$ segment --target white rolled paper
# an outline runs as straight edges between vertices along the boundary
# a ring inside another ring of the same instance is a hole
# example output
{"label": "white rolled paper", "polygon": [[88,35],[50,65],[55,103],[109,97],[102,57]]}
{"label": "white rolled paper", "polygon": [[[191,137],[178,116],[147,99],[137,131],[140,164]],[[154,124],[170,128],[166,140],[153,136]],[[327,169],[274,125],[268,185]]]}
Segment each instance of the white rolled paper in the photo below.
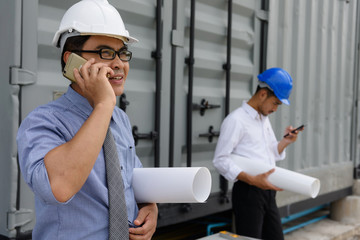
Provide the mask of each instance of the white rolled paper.
{"label": "white rolled paper", "polygon": [[274,168],[275,170],[268,178],[269,182],[278,187],[282,189],[297,193],[315,198],[318,194],[320,189],[320,180],[315,178],[279,167],[274,167],[268,164],[242,157],[238,155],[232,154],[231,157],[234,162],[245,172],[251,175],[256,175],[264,173]]}
{"label": "white rolled paper", "polygon": [[201,203],[206,201],[211,191],[211,175],[208,169],[204,167],[185,167],[175,168],[135,168],[133,172],[133,180],[132,184],[136,200],[139,203]]}

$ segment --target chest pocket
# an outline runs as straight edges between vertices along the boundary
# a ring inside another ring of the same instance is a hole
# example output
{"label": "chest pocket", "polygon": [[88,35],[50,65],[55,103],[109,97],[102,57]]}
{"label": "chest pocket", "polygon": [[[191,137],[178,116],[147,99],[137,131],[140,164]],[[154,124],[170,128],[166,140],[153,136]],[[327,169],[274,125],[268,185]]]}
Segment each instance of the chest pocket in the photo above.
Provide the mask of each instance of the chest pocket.
{"label": "chest pocket", "polygon": [[[135,146],[131,145],[127,145],[129,146],[118,146],[118,152],[120,164],[122,171],[122,176],[125,181],[124,180],[125,187],[130,187],[132,179],[132,175],[133,169],[135,166]],[[120,148],[120,153],[119,151]]]}

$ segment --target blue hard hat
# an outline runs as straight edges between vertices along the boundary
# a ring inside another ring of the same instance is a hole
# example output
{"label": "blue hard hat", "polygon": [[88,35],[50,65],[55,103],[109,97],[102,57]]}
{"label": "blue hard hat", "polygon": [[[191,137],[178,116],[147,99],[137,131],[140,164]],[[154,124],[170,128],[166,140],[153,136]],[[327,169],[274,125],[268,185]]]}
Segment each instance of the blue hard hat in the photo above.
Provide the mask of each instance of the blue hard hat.
{"label": "blue hard hat", "polygon": [[259,81],[265,83],[274,93],[277,98],[283,103],[287,105],[290,105],[289,97],[291,93],[292,87],[292,79],[289,73],[284,70],[281,68],[271,68],[266,70],[262,73],[257,76]]}

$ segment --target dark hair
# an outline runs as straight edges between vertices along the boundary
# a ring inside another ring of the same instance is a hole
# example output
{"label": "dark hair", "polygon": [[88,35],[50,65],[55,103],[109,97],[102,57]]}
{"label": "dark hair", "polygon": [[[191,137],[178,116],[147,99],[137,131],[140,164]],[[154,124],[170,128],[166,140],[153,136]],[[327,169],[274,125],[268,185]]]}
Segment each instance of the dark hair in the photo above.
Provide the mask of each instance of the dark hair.
{"label": "dark hair", "polygon": [[62,70],[64,69],[65,65],[65,63],[63,59],[63,56],[66,51],[81,50],[86,41],[90,38],[90,35],[85,35],[87,36],[78,36],[70,37],[67,39],[62,52],[61,57],[61,62]]}
{"label": "dark hair", "polygon": [[276,97],[276,96],[273,91],[266,87],[260,87],[258,84],[255,94],[258,93],[261,89],[265,89],[267,92],[267,98],[274,96]]}

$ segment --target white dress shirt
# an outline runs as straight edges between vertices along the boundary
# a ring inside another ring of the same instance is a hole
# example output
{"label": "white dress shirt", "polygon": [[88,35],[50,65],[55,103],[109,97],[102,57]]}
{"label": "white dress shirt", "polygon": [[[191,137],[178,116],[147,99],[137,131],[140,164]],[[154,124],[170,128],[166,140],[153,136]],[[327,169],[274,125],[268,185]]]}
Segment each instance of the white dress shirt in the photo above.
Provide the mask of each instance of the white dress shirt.
{"label": "white dress shirt", "polygon": [[260,114],[253,108],[244,101],[241,107],[230,113],[224,120],[221,126],[220,133],[215,152],[213,163],[218,172],[228,180],[234,182],[242,170],[242,169],[233,162],[230,157],[231,154],[236,154],[245,157],[249,159],[258,160],[271,165],[275,167],[275,161],[281,160],[285,158],[285,149],[280,155],[278,151],[278,142],[272,128],[268,117]]}

